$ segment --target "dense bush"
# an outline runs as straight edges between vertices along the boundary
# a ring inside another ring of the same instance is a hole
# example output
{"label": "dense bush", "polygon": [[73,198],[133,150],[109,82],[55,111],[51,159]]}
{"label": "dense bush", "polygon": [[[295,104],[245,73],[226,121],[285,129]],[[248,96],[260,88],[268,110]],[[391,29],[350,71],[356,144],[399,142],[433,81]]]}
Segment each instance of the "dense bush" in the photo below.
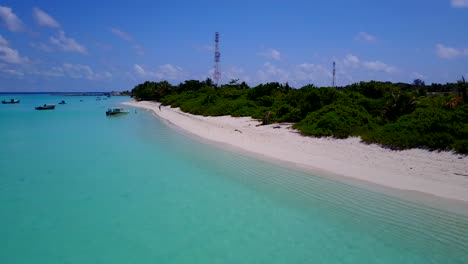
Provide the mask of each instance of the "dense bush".
{"label": "dense bush", "polygon": [[339,138],[345,138],[351,136],[357,136],[372,129],[375,125],[370,114],[361,106],[355,104],[345,105],[342,100],[341,102],[334,103],[324,107],[318,111],[312,112],[304,119],[293,126],[305,134],[316,136],[331,136]]}
{"label": "dense bush", "polygon": [[363,136],[363,140],[369,142],[376,142],[395,149],[414,148],[414,147],[427,148],[433,150],[440,150],[453,149],[460,152],[467,153],[468,135],[468,110],[465,104],[454,111],[441,108],[431,107],[427,107],[417,108],[413,113],[400,117],[396,122],[387,124],[379,128],[373,133]]}
{"label": "dense bush", "polygon": [[387,124],[379,128],[373,133],[363,137],[364,140],[370,142],[377,142],[384,145],[400,149],[404,148],[423,147],[431,149],[448,149],[454,142],[454,138],[452,134],[455,128],[451,125],[452,113],[446,110],[431,107],[429,108],[419,108],[411,114],[400,117],[396,122]]}
{"label": "dense bush", "polygon": [[[288,84],[272,83],[261,84],[251,88],[244,82],[239,85],[235,79],[229,84],[217,87],[208,79],[204,81],[189,80],[174,87],[167,82],[146,82],[133,87],[132,96],[138,100],[155,100],[173,107],[180,107],[183,111],[198,115],[213,116],[227,115],[236,116],[250,116],[261,121],[269,111],[271,122],[288,122],[297,123],[293,126],[306,135],[342,138],[350,136],[360,136],[364,141],[376,143],[396,149],[415,148],[413,147],[441,150],[451,149],[461,153],[468,153],[468,106],[466,99],[467,84],[463,83],[426,86],[423,81],[417,80],[412,84],[381,82],[361,82],[337,89],[333,88],[318,88],[310,84],[299,89],[292,89]],[[434,95],[433,92],[444,92],[458,90],[458,95]]]}

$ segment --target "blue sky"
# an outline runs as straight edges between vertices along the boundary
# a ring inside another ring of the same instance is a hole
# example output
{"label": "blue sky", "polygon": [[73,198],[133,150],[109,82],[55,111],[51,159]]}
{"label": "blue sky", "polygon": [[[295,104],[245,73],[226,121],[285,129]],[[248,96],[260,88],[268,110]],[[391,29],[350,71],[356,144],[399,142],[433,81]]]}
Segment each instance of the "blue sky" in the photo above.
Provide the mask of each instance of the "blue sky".
{"label": "blue sky", "polygon": [[126,90],[145,80],[167,80],[175,85],[186,79],[204,79],[211,76],[214,63],[214,32],[220,31],[221,65],[221,84],[233,79],[239,79],[252,85],[270,81],[289,82],[294,88],[309,83],[321,86],[331,85],[332,62],[336,60],[337,84],[341,85],[370,80],[411,82],[418,77],[428,83],[454,82],[463,75],[468,79],[468,0],[415,0],[373,1],[369,0],[287,1],[213,1],[209,0],[189,1],[160,1],[156,0],[108,1],[5,0],[0,2],[0,91],[97,91]]}

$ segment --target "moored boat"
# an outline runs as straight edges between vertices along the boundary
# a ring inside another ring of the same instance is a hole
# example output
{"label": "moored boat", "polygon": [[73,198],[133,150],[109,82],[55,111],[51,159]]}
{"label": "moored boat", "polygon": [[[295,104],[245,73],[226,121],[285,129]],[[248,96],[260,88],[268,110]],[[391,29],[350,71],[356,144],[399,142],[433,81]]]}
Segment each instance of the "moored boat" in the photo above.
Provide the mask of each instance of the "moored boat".
{"label": "moored boat", "polygon": [[62,101],[57,104],[66,104],[66,103],[63,99]]}
{"label": "moored boat", "polygon": [[55,105],[53,104],[44,104],[44,105],[36,107],[34,108],[37,110],[51,110],[55,109]]}
{"label": "moored boat", "polygon": [[2,104],[13,104],[20,103],[20,100],[11,99],[10,101],[2,100]]}
{"label": "moored boat", "polygon": [[123,108],[109,108],[106,112],[106,116],[120,115],[124,114],[128,114],[130,112],[128,111],[127,111]]}

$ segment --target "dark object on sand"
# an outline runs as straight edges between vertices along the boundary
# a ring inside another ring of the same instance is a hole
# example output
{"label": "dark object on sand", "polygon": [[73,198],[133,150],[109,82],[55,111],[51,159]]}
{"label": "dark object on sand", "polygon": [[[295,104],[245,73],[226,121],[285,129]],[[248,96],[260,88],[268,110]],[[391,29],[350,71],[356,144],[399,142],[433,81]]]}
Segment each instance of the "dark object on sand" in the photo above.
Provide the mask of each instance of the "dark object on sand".
{"label": "dark object on sand", "polygon": [[267,111],[265,114],[264,119],[263,117],[262,125],[268,125],[270,122],[270,111]]}

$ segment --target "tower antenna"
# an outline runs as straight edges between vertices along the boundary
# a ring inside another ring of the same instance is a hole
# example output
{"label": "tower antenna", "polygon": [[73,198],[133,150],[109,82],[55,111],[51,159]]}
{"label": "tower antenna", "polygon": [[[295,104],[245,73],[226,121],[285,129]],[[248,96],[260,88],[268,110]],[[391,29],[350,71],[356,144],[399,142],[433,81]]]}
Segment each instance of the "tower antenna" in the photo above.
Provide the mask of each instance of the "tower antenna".
{"label": "tower antenna", "polygon": [[336,87],[336,74],[335,65],[335,61],[333,61],[333,74],[332,72],[333,76],[332,83],[332,87]]}
{"label": "tower antenna", "polygon": [[219,41],[219,32],[216,32],[215,35],[215,58],[214,56],[215,61],[213,77],[215,85],[218,86],[221,75],[219,67],[220,58]]}

